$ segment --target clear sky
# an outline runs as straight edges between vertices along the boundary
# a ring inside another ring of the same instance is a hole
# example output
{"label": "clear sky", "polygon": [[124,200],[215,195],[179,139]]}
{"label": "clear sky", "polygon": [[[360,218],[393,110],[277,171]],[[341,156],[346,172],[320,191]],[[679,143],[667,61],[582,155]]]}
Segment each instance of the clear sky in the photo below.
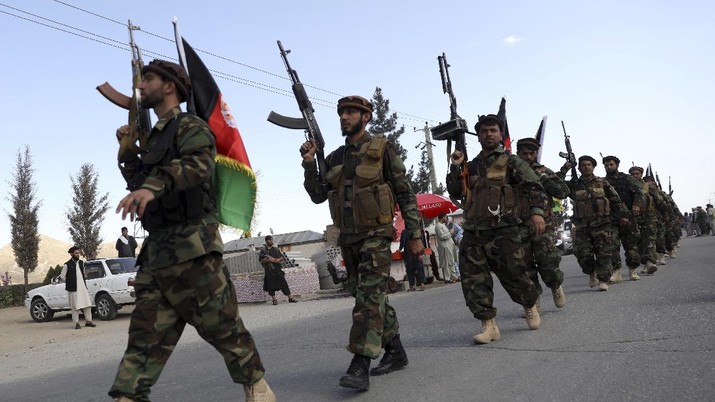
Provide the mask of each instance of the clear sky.
{"label": "clear sky", "polygon": [[[131,226],[112,212],[127,190],[116,166],[115,128],[126,123],[126,112],[109,103],[94,88],[107,80],[125,94],[130,90],[130,57],[126,24],[128,18],[143,30],[134,34],[147,62],[156,57],[177,58],[173,37],[172,17],[178,17],[182,34],[196,48],[214,54],[198,53],[212,71],[236,118],[259,183],[258,207],[254,232],[323,231],[330,219],[327,205],[313,205],[303,190],[299,152],[303,133],[278,127],[265,121],[271,109],[291,117],[299,114],[275,40],[292,50],[289,61],[307,87],[329,152],[342,143],[334,105],[342,95],[359,94],[370,98],[378,85],[407,130],[401,142],[409,151],[407,166],[417,164],[420,155],[414,147],[425,138],[420,130],[427,120],[431,126],[449,119],[448,98],[442,92],[436,56],[446,52],[460,115],[473,127],[478,114],[495,113],[501,96],[507,97],[507,112],[512,139],[534,135],[543,114],[549,117],[542,162],[555,170],[563,164],[557,154],[564,149],[560,120],[565,121],[576,155],[590,154],[600,161],[595,173],[605,175],[598,154],[619,156],[623,172],[634,163],[643,167],[651,162],[665,185],[671,176],[675,199],[683,211],[715,200],[713,169],[715,90],[715,3],[711,1],[442,1],[277,1],[159,1],[0,0],[0,30],[3,54],[0,60],[1,124],[0,175],[7,184],[18,152],[27,143],[33,156],[42,234],[70,242],[64,213],[71,203],[70,179],[84,163],[93,163],[100,173],[100,191],[109,193],[111,212],[106,217],[102,233],[105,241],[113,241],[122,225]],[[4,196],[0,201],[0,246],[10,242],[9,219],[11,204]],[[437,142],[435,152],[438,179],[443,182],[447,164],[445,142]],[[470,158],[477,154],[479,145],[474,137],[468,139]]]}

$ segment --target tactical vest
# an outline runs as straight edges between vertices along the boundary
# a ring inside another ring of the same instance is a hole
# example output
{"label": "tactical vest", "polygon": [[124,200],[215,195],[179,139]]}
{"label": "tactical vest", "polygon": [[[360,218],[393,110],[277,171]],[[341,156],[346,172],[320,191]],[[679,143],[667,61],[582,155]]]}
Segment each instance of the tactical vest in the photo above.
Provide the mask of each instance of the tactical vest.
{"label": "tactical vest", "polygon": [[643,191],[645,196],[644,198],[646,203],[645,212],[650,213],[655,213],[656,211],[653,197],[650,191],[649,185],[650,184],[646,182],[644,183],[643,184]]}
{"label": "tactical vest", "polygon": [[[151,233],[152,230],[188,223],[199,223],[204,216],[215,208],[215,204],[212,177],[208,181],[182,191],[167,191],[159,198],[148,203],[141,219],[143,228]],[[180,113],[166,125],[162,131],[152,134],[157,136],[156,145],[148,152],[142,155],[139,175],[141,183],[147,178],[155,167],[168,165],[172,160],[180,158],[176,140],[179,124],[182,119],[187,117],[198,118],[187,113]]]}
{"label": "tactical vest", "polygon": [[495,227],[502,218],[513,223],[519,223],[517,219],[515,190],[508,184],[506,179],[507,175],[509,156],[501,153],[492,164],[486,170],[486,177],[480,176],[478,171],[476,175],[469,175],[469,190],[467,194],[464,207],[466,220],[475,221],[479,224],[488,224]]}
{"label": "tactical vest", "polygon": [[593,184],[590,188],[584,183],[585,188],[576,190],[573,195],[574,205],[574,218],[579,219],[587,219],[610,218],[610,203],[605,193],[604,178],[596,177]]}
{"label": "tactical vest", "polygon": [[[334,223],[340,230],[342,234],[353,234],[366,232],[380,228],[386,229],[385,235],[391,236],[393,220],[395,215],[395,198],[390,184],[385,182],[383,172],[383,154],[388,140],[383,136],[376,135],[361,145],[358,154],[360,160],[353,172],[346,172],[344,156],[345,148],[341,149],[344,155],[337,165],[330,168],[326,175],[326,179],[332,188],[328,193],[328,198],[331,216]],[[349,213],[351,219],[345,219]]]}

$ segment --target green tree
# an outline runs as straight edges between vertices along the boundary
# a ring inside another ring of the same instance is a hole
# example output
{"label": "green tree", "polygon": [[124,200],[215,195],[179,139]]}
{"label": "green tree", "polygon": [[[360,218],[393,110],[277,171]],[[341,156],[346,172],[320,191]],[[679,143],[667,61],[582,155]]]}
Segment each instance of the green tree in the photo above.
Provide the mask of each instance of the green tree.
{"label": "green tree", "polygon": [[103,239],[100,236],[101,227],[105,215],[109,208],[108,199],[108,192],[101,196],[98,191],[98,174],[95,169],[94,165],[84,163],[75,177],[70,177],[73,191],[73,206],[67,209],[66,216],[70,236],[74,244],[80,248],[87,259],[95,259]]}
{"label": "green tree", "polygon": [[59,265],[54,266],[56,267],[50,267],[47,272],[45,278],[42,283],[42,285],[47,285],[51,283],[52,279],[60,275],[62,270],[63,266]]}
{"label": "green tree", "polygon": [[402,159],[405,160],[407,156],[407,151],[400,143],[399,138],[405,131],[404,125],[398,128],[397,123],[397,113],[390,113],[389,99],[384,98],[381,87],[376,87],[372,100],[374,108],[373,117],[370,123],[368,123],[368,133],[375,134],[383,133],[395,146]]}
{"label": "green tree", "polygon": [[40,237],[38,231],[39,222],[38,213],[41,202],[35,200],[36,186],[33,180],[32,158],[29,147],[25,145],[24,152],[18,150],[16,162],[13,173],[13,179],[10,183],[9,199],[13,205],[13,213],[8,215],[10,221],[11,239],[11,245],[15,258],[15,262],[23,271],[25,288],[27,288],[29,274],[37,268]]}

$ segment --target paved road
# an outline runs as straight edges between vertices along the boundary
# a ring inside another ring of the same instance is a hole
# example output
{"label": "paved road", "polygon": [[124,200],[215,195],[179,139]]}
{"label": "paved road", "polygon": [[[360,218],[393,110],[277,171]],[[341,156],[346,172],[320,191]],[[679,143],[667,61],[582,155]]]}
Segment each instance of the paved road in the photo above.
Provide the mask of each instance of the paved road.
{"label": "paved road", "polygon": [[[581,273],[572,255],[562,261],[568,304],[564,309],[556,309],[548,296],[543,302],[542,329],[529,332],[519,309],[499,286],[495,293],[502,341],[482,346],[473,346],[471,338],[480,326],[466,309],[459,285],[436,286],[424,292],[399,293],[391,297],[400,317],[402,337],[411,361],[405,370],[371,379],[371,390],[363,394],[336,386],[351,357],[345,349],[352,299],[313,300],[295,304],[241,306],[241,311],[258,344],[268,372],[267,378],[281,401],[575,401],[711,401],[715,392],[715,237],[683,239],[679,254],[652,277],[614,285],[605,293],[587,288],[587,277]],[[53,358],[52,350],[42,350],[43,359],[38,361],[33,378],[26,375],[10,382],[0,380],[0,399],[7,401],[85,401],[104,400],[126,340],[127,316],[116,320],[117,332],[98,338],[87,352],[87,345],[69,345],[86,364],[63,365],[76,359],[64,353],[62,359]],[[189,328],[151,394],[154,401],[243,400],[242,387],[232,384],[219,356]],[[7,361],[1,364],[2,371],[13,368]],[[27,353],[28,359],[38,357]]]}

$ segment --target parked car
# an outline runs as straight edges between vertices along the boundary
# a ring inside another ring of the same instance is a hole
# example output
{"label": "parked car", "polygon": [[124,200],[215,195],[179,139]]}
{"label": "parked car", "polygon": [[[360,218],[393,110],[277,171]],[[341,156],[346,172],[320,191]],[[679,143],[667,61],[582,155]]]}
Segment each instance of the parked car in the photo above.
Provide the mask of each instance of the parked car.
{"label": "parked car", "polygon": [[556,247],[564,253],[565,255],[573,253],[573,232],[574,228],[571,221],[567,218],[559,228],[557,228],[556,237]]}
{"label": "parked car", "polygon": [[[92,260],[85,262],[85,279],[90,298],[93,302],[93,307],[98,317],[102,320],[111,320],[115,318],[119,309],[126,305],[134,304],[135,300],[133,292],[134,279],[138,268],[135,264],[137,258],[130,257],[128,258],[112,258]],[[68,295],[65,289],[65,284],[57,277],[52,279],[52,284],[39,287],[32,290],[26,295],[25,304],[28,309],[33,320],[37,322],[43,322],[51,320],[56,312],[63,311],[69,311]]]}

